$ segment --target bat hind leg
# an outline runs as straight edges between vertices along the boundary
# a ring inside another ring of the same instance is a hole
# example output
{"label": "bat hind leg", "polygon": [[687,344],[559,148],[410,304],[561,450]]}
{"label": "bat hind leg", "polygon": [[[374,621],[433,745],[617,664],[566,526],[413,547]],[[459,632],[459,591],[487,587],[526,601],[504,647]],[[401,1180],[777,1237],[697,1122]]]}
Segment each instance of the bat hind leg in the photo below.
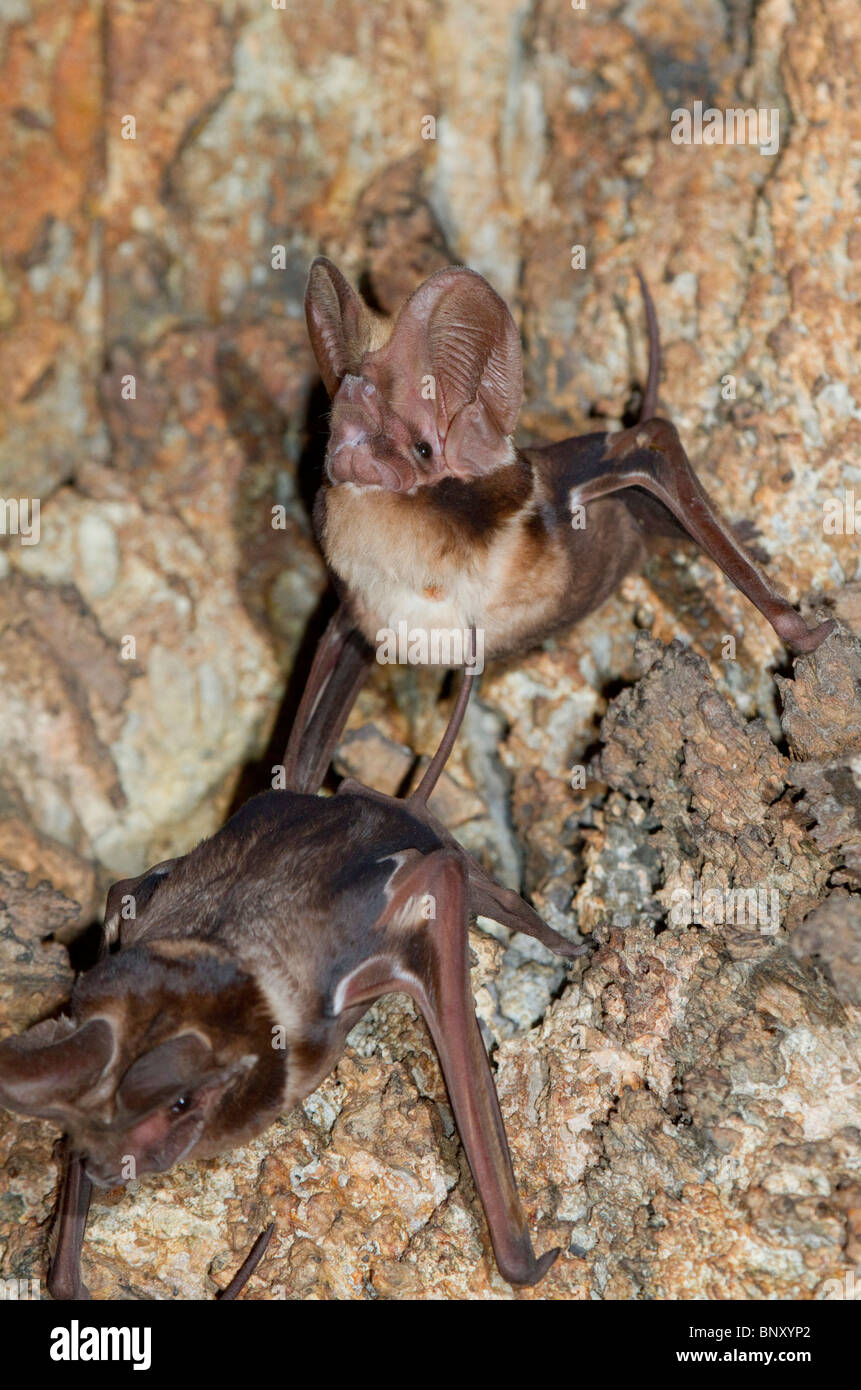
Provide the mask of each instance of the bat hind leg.
{"label": "bat hind leg", "polygon": [[[456,851],[467,866],[471,910],[501,923],[506,926],[534,937],[555,953],[571,958],[584,954],[590,948],[576,945],[548,926],[538,914],[515,892],[499,885],[480,866],[476,861],[458,846]],[[449,756],[461,725],[475,680],[475,675],[465,670],[460,689],[443,738],[419,786],[406,801],[405,805],[412,815],[430,825],[444,838],[453,843],[427,807],[428,797],[435,786]]]}
{"label": "bat hind leg", "polygon": [[267,1228],[257,1237],[249,1253],[237,1272],[223,1291],[216,1295],[218,1301],[235,1301],[262,1259],[273,1235],[275,1230],[275,1223],[271,1222]]}
{"label": "bat hind leg", "polygon": [[571,490],[571,503],[585,504],[616,491],[640,487],[660,501],[686,532],[758,609],[786,644],[800,653],[814,651],[836,626],[830,619],[811,628],[754,563],[722,517],[694,473],[674,426],[662,418],[654,418],[611,437],[601,459],[592,467],[592,476],[581,477]]}
{"label": "bat hind leg", "polygon": [[284,756],[286,789],[304,793],[316,793],[322,784],[337,743],[372,662],[373,652],[353,623],[342,604],[334,614],[317,648]]}

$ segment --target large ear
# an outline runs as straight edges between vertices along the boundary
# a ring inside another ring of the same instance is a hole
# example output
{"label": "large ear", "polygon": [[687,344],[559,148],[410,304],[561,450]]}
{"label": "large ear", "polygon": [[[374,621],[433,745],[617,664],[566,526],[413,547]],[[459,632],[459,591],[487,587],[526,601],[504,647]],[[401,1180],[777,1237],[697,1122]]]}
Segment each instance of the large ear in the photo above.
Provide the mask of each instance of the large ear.
{"label": "large ear", "polygon": [[435,273],[411,296],[401,311],[389,342],[379,355],[398,368],[391,400],[394,409],[408,418],[417,396],[425,403],[420,377],[431,376],[435,392],[435,427],[444,447],[447,470],[464,477],[485,475],[511,460],[508,439],[515,429],[522,400],[522,360],[519,333],[506,304],[482,276],[466,268],[450,267]]}
{"label": "large ear", "polygon": [[515,1183],[508,1146],[493,1079],[475,1015],[469,979],[467,882],[465,870],[454,851],[440,850],[402,867],[390,882],[388,904],[380,921],[380,949],[341,981],[332,1002],[336,1014],[392,991],[410,994],[422,1010],[436,1046],[460,1134],[486,1214],[498,1266],[504,1277],[513,1283],[532,1284],[540,1280],[559,1252],[555,1249],[535,1258]]}
{"label": "large ear", "polygon": [[324,257],[317,257],[311,265],[304,303],[308,332],[323,381],[330,397],[334,396],[343,377],[351,368],[355,369],[361,359],[367,333],[369,314],[362,299],[332,262]]}
{"label": "large ear", "polygon": [[118,938],[126,898],[134,899],[134,915],[135,919],[146,907],[163,880],[179,861],[175,858],[157,864],[139,876],[118,881],[111,886],[107,895],[104,918],[104,941],[108,946]]}
{"label": "large ear", "polygon": [[252,1055],[245,1055],[222,1067],[216,1065],[211,1045],[198,1033],[188,1030],[142,1054],[125,1072],[117,1089],[118,1108],[129,1114],[142,1113],[168,1101],[182,1091],[221,1085],[235,1075],[249,1069],[257,1059]]}
{"label": "large ear", "polygon": [[112,1058],[114,1047],[113,1030],[105,1019],[93,1019],[78,1028],[66,1017],[35,1025],[22,1035],[8,1038],[0,1044],[0,1105],[18,1112],[62,1120],[78,1099],[95,1086]]}

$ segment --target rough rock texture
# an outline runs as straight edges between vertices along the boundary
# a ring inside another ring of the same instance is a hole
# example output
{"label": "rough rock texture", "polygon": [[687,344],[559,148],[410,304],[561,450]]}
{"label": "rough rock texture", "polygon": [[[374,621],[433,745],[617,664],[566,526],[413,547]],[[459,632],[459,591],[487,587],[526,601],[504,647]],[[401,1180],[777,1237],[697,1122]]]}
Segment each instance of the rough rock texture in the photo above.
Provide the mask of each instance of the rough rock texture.
{"label": "rough rock texture", "polygon": [[[526,394],[521,437],[556,437],[618,419],[642,381],[645,337],[633,266],[644,268],[656,300],[665,348],[660,407],[676,421],[694,464],[731,519],[753,521],[770,570],[791,595],[839,618],[842,634],[791,668],[766,623],[704,558],[669,545],[576,631],[488,672],[436,801],[438,812],[502,879],[527,891],[547,920],[596,944],[570,972],[536,945],[485,922],[473,935],[476,1002],[493,1054],[518,1176],[538,1243],[567,1249],[539,1289],[515,1293],[498,1277],[425,1029],[402,999],[387,999],[364,1021],[340,1067],[301,1109],[242,1151],[102,1196],[95,1202],[84,1267],[94,1297],[208,1297],[271,1215],[279,1232],[248,1297],[820,1298],[861,1256],[859,1049],[861,838],[861,552],[854,526],[824,527],[827,503],[849,516],[861,491],[861,410],[857,388],[861,192],[853,168],[861,127],[861,19],[852,0],[688,5],[655,0],[628,7],[408,0],[375,7],[339,0],[303,7],[202,0],[8,0],[1,17],[0,498],[41,500],[38,544],[0,515],[0,1024],[3,1034],[56,1008],[72,980],[63,941],[95,916],[109,880],[191,846],[279,759],[277,707],[308,666],[306,631],[326,582],[308,519],[326,420],[300,313],[308,260],[325,250],[389,310],[424,276],[453,258],[473,264],[507,296],[524,334]],[[337,766],[390,789],[435,745],[445,717],[429,674],[377,670],[355,713]],[[42,1275],[56,1179],[56,1130],[0,1114],[0,1274]],[[671,143],[670,112],[693,103],[778,109],[781,150]],[[585,247],[586,269],[571,269],[573,245]]]}

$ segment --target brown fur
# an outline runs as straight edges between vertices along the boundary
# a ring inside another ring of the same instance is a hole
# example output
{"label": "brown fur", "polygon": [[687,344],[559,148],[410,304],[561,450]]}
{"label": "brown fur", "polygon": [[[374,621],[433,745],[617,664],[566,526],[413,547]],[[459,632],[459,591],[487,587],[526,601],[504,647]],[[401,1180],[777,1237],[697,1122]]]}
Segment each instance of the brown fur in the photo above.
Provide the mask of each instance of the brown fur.
{"label": "brown fur", "polygon": [[500,897],[499,920],[530,932],[566,955],[577,953],[520,901],[504,906],[505,894],[460,850],[418,798],[415,806],[348,785],[333,799],[271,791],[246,804],[220,832],[160,873],[124,881],[118,950],[102,959],[73,989],[69,1016],[0,1043],[0,1105],[53,1119],[64,1127],[74,1152],[63,1197],[59,1287],[80,1298],[79,1252],[90,1181],[109,1185],[236,1145],[261,1130],[308,1094],[336,1063],[351,1028],[381,993],[406,992],[418,1002],[433,1034],[458,1124],[485,1208],[501,1270],[508,1279],[530,1283],[540,1278],[557,1252],[535,1258],[511,1169],[499,1107],[469,990],[468,915]]}
{"label": "brown fur", "polygon": [[[588,534],[571,528],[569,516],[559,517],[540,470],[522,453],[506,473],[470,482],[453,478],[409,493],[326,486],[318,495],[316,514],[323,550],[364,639],[374,646],[380,630],[395,628],[401,618],[414,626],[484,629],[487,657],[508,655],[577,620],[600,604],[645,554],[641,532],[623,502],[614,498],[590,505]],[[596,553],[603,558],[600,567],[593,564]]]}

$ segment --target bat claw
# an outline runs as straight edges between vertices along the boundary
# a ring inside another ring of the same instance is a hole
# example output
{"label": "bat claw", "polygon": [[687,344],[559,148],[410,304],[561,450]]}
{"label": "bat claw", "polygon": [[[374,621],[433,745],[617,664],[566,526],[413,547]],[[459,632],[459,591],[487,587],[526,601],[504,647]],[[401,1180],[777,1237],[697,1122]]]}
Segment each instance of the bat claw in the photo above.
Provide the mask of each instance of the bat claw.
{"label": "bat claw", "polygon": [[505,1279],[511,1284],[525,1286],[533,1286],[542,1280],[561,1252],[561,1247],[554,1247],[537,1258],[530,1253],[529,1262],[519,1263],[513,1266],[506,1262],[505,1266],[497,1259],[500,1271]]}
{"label": "bat claw", "polygon": [[536,1277],[534,1282],[539,1282],[546,1274],[561,1252],[561,1247],[553,1247],[536,1260]]}

